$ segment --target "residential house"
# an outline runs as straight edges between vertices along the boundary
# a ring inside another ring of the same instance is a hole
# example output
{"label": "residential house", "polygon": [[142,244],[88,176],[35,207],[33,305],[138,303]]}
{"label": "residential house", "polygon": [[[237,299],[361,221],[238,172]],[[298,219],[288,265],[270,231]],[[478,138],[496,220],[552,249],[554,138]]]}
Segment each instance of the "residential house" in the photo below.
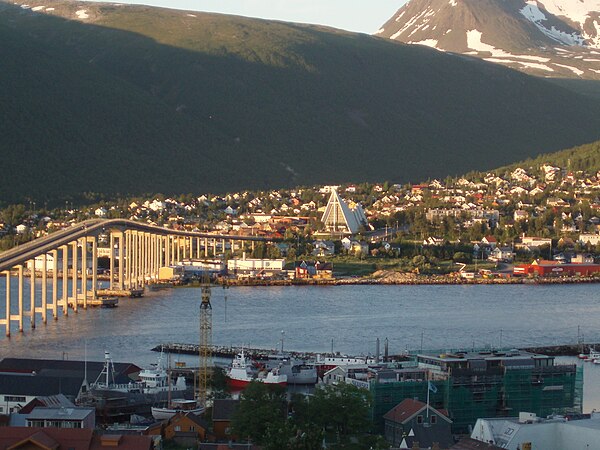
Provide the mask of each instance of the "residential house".
{"label": "residential house", "polygon": [[482,246],[488,246],[492,249],[494,249],[497,245],[497,239],[493,236],[485,236],[481,241]]}
{"label": "residential house", "polygon": [[439,238],[431,236],[430,236],[423,241],[423,245],[426,246],[443,246],[445,241],[443,238]]}
{"label": "residential house", "polygon": [[585,245],[586,244],[588,243],[595,246],[599,244],[600,244],[600,234],[580,234],[579,238],[579,242]]}
{"label": "residential house", "polygon": [[215,399],[213,402],[212,416],[213,428],[213,432],[217,440],[235,440],[235,436],[231,435],[231,423],[232,417],[239,405],[240,401],[232,399]]}
{"label": "residential house", "polygon": [[154,446],[151,438],[147,436],[105,434],[101,435],[89,429],[45,428],[33,427],[0,427],[0,448],[8,450],[98,450],[106,449],[127,450],[152,450]]}
{"label": "residential house", "polygon": [[206,421],[199,416],[190,412],[185,413],[179,412],[169,419],[155,424],[149,427],[144,433],[150,436],[157,435],[161,436],[166,440],[171,440],[182,446],[190,446],[195,447],[202,441],[206,440],[208,435],[209,425]]}
{"label": "residential house", "polygon": [[94,212],[94,213],[97,217],[104,218],[105,218],[107,214],[107,210],[103,207],[98,207]]}
{"label": "residential house", "polygon": [[36,407],[26,416],[26,423],[28,427],[35,427],[44,428],[53,427],[57,428],[94,429],[96,424],[95,419],[95,408],[77,407]]}
{"label": "residential house", "polygon": [[493,261],[502,262],[506,262],[508,263],[513,261],[515,254],[511,247],[495,247],[491,252],[488,258]]}
{"label": "residential house", "polygon": [[452,422],[445,411],[438,410],[420,401],[412,399],[406,399],[383,415],[385,426],[385,438],[392,446],[407,449],[411,448],[416,441],[421,448],[430,448],[435,444],[441,449],[449,449],[454,443],[451,428]]}
{"label": "residential house", "polygon": [[328,279],[333,277],[333,267],[332,263],[322,262],[300,261],[302,262],[296,262],[295,269],[295,278],[300,279],[308,279],[312,278],[321,279]]}
{"label": "residential house", "polygon": [[318,240],[313,242],[314,249],[312,253],[314,256],[323,257],[327,256],[331,256],[335,254],[335,246],[333,241],[327,240]]}

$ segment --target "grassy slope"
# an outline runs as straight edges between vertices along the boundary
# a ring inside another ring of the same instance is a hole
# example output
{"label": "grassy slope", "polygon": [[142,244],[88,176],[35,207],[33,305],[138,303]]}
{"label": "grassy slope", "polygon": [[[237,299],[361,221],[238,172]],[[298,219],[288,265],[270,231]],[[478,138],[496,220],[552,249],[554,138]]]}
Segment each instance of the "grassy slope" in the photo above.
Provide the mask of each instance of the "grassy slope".
{"label": "grassy slope", "polygon": [[86,190],[109,192],[191,192],[354,180],[412,181],[498,166],[528,156],[600,138],[600,105],[547,83],[498,66],[371,37],[316,27],[197,13],[191,18],[184,12],[145,7],[83,5],[55,2],[52,6],[68,18],[79,8],[86,7],[94,24],[86,24],[22,10],[0,2],[0,62],[0,94],[11,101],[0,103],[0,150],[5,157],[5,178],[0,183],[0,200],[21,196],[50,197]]}
{"label": "grassy slope", "polygon": [[568,149],[553,153],[539,155],[535,158],[531,158],[494,170],[495,173],[508,173],[513,171],[518,167],[539,170],[540,166],[544,164],[549,164],[563,168],[569,168],[573,171],[582,170],[592,174],[596,172],[600,171],[600,140],[592,143]]}

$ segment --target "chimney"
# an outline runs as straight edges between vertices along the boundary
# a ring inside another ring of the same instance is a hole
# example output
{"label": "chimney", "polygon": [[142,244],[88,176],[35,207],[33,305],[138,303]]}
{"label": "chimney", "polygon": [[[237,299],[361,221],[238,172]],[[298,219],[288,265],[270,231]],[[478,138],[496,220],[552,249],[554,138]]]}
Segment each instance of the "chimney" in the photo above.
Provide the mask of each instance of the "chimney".
{"label": "chimney", "polygon": [[388,339],[386,336],[384,344],[384,361],[387,362],[389,357],[388,344]]}
{"label": "chimney", "polygon": [[380,340],[378,337],[376,340],[376,358],[375,362],[378,363],[379,363],[380,359]]}

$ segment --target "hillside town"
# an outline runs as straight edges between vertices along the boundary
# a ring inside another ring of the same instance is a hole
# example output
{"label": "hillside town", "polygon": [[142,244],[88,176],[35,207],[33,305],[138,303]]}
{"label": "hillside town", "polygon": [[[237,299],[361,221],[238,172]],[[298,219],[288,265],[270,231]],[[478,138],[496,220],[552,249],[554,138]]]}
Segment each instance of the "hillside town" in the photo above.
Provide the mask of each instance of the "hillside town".
{"label": "hillside town", "polygon": [[[385,268],[393,261],[401,271],[437,274],[458,272],[465,277],[477,276],[483,271],[500,268],[504,274],[544,276],[562,271],[562,275],[595,275],[596,268],[580,269],[585,265],[593,265],[600,252],[600,173],[594,174],[543,164],[538,167],[518,168],[496,173],[474,174],[456,179],[436,180],[414,185],[402,185],[387,183],[322,186],[255,192],[246,191],[221,195],[182,195],[176,198],[163,196],[105,201],[77,207],[67,201],[64,208],[36,208],[35,204],[10,206],[1,211],[0,242],[4,249],[91,218],[124,218],[172,229],[268,238],[272,243],[241,250],[221,249],[219,256],[224,270],[229,259],[276,260],[281,269],[292,268],[293,275],[278,272],[277,276],[307,278],[307,264],[312,276],[317,275],[319,264],[330,273],[354,275],[353,269],[343,270],[347,262],[372,263],[374,269]],[[244,273],[245,277],[262,271],[254,262],[253,269]],[[580,264],[571,271],[571,263]],[[243,263],[234,263],[240,270]]]}

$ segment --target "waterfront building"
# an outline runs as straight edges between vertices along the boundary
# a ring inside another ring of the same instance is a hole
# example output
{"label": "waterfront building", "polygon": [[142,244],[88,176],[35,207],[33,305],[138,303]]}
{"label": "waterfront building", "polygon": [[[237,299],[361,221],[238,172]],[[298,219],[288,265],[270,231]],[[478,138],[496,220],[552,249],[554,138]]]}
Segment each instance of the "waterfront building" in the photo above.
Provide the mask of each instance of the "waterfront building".
{"label": "waterfront building", "polygon": [[229,274],[238,276],[265,277],[270,277],[282,275],[285,263],[285,259],[269,259],[247,258],[246,259],[245,252],[242,259],[236,258],[227,260],[227,270]]}
{"label": "waterfront building", "polygon": [[554,276],[591,276],[600,273],[600,264],[580,263],[573,263],[567,264],[559,261],[541,260],[537,260],[530,264],[526,264],[515,266],[512,272],[516,275],[534,275],[543,277]]}
{"label": "waterfront building", "polygon": [[453,432],[467,432],[480,417],[509,417],[520,411],[530,411],[543,417],[553,414],[582,413],[583,370],[575,365],[558,365],[554,363],[554,357],[513,350],[506,352],[460,352],[449,354],[427,354],[417,355],[412,375],[401,377],[402,372],[411,372],[408,368],[386,377],[374,375],[366,382],[359,382],[371,391],[373,397],[372,420],[383,429],[383,416],[392,408],[408,397],[426,402],[428,390],[428,379],[435,387],[435,392],[430,392],[430,403],[434,408],[447,410],[452,421]]}
{"label": "waterfront building", "polygon": [[565,416],[557,416],[546,418],[540,418],[536,414],[520,412],[518,417],[500,418],[486,418],[478,419],[473,429],[471,438],[480,442],[491,443],[501,448],[511,450],[537,449],[552,450],[577,449],[588,449],[597,448],[600,441],[600,414]]}

